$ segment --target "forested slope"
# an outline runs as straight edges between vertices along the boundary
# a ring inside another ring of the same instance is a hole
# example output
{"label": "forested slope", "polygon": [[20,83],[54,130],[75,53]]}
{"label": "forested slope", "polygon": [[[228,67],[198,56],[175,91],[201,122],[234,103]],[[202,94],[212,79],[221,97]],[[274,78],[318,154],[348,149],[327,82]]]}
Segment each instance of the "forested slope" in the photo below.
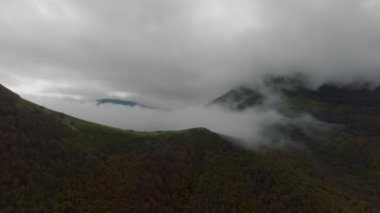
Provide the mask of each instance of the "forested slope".
{"label": "forested slope", "polygon": [[[280,128],[285,137],[289,138],[302,147],[297,149],[273,148],[246,150],[214,133],[202,128],[179,131],[157,132],[139,132],[119,130],[87,122],[59,113],[53,112],[24,100],[0,85],[0,212],[317,212],[375,212],[379,210],[380,175],[379,114],[378,91],[364,91],[359,95],[347,95],[344,99],[339,101],[331,95],[335,92],[352,92],[333,88],[329,92],[302,90],[286,94],[288,110],[308,112],[321,120],[339,125],[323,137],[315,139],[296,126],[286,126]],[[356,104],[362,96],[369,103]]]}

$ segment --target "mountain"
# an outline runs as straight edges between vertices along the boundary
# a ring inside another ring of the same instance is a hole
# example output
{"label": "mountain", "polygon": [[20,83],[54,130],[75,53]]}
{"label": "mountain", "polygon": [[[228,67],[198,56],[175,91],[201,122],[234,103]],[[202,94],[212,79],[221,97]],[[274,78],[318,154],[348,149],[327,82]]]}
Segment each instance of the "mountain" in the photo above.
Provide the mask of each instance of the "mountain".
{"label": "mountain", "polygon": [[245,87],[241,86],[236,88],[229,91],[225,94],[209,103],[208,106],[214,105],[218,105],[223,107],[223,108],[240,111],[262,104],[264,98],[262,94],[258,92],[247,87]]}
{"label": "mountain", "polygon": [[380,90],[350,90],[333,87],[325,87],[318,90],[299,89],[285,92],[286,110],[299,113],[306,112],[323,122],[334,124],[329,132],[321,132],[315,137],[304,128],[291,124],[277,127],[279,131],[296,145],[292,148],[278,148],[264,147],[260,150],[248,150],[240,147],[227,139],[204,128],[197,128],[180,131],[142,132],[116,129],[88,122],[55,112],[24,100],[4,87],[0,87],[0,212],[197,212],[373,212],[377,212],[380,207],[380,118]]}
{"label": "mountain", "polygon": [[[212,101],[207,105],[210,106],[216,105],[234,111],[244,111],[250,108],[260,106],[269,97],[265,97],[264,92],[257,89],[253,89],[247,86],[239,86],[228,91],[228,92]],[[281,93],[285,91],[297,90],[305,88],[307,82],[307,78],[301,74],[296,74],[289,76],[268,76],[264,77],[263,83],[263,87],[268,91],[272,93]]]}
{"label": "mountain", "polygon": [[96,102],[99,107],[99,105],[108,104],[113,104],[126,106],[130,107],[134,107],[138,106],[138,107],[150,109],[154,109],[154,107],[147,106],[136,102],[127,100],[115,99],[106,98],[104,99],[98,99]]}

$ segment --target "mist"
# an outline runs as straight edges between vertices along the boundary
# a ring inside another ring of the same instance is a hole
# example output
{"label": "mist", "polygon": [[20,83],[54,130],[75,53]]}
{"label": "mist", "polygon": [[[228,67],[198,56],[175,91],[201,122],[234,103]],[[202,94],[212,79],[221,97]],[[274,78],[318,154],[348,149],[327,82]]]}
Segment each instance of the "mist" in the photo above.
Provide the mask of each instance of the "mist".
{"label": "mist", "polygon": [[32,101],[39,103],[48,108],[85,120],[125,130],[146,131],[182,130],[200,127],[206,128],[211,131],[217,133],[240,146],[247,148],[256,148],[264,146],[277,147],[282,148],[295,145],[294,141],[282,133],[278,128],[282,126],[290,126],[296,127],[311,138],[318,138],[322,130],[325,132],[333,126],[317,120],[308,114],[298,113],[291,116],[285,116],[280,109],[287,106],[280,94],[262,86],[256,88],[265,94],[265,99],[261,104],[242,111],[238,111],[226,108],[218,104],[212,105],[189,105],[184,107],[169,109],[146,108],[138,106],[133,107],[113,104],[105,104],[97,105],[96,101],[85,102],[47,97],[24,97]]}
{"label": "mist", "polygon": [[51,109],[62,112],[86,120],[126,130],[147,131],[172,130],[182,130],[197,127],[203,127],[219,134],[233,138],[241,144],[245,146],[254,146],[267,143],[267,139],[262,138],[262,131],[271,126],[286,122],[288,119],[284,117],[273,109],[255,108],[241,112],[235,112],[215,106],[210,107],[195,105],[179,109],[165,110],[141,108],[142,107],[128,107],[110,104],[105,104],[98,106],[93,102],[85,103],[81,103],[73,101],[58,101],[51,98],[41,98],[38,100],[34,100]]}

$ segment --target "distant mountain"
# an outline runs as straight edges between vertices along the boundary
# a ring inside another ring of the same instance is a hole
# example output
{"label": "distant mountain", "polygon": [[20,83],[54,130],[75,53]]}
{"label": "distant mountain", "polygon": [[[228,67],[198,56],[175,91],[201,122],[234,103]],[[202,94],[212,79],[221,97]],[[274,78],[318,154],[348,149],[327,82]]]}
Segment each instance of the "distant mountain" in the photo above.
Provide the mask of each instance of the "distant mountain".
{"label": "distant mountain", "polygon": [[131,107],[138,107],[150,109],[156,109],[153,107],[147,106],[136,102],[127,100],[115,99],[106,98],[104,99],[98,99],[96,102],[98,106],[101,105],[106,104],[110,104],[121,105]]}
{"label": "distant mountain", "polygon": [[286,111],[309,113],[320,121],[335,124],[330,132],[320,132],[314,137],[307,128],[293,124],[278,125],[276,131],[268,129],[268,136],[279,135],[272,140],[281,141],[285,138],[297,148],[279,148],[265,147],[264,151],[243,149],[227,139],[204,128],[197,128],[180,131],[146,132],[125,131],[88,122],[55,112],[27,101],[0,85],[0,212],[273,212],[378,212],[380,206],[380,90],[354,90],[332,86],[315,90],[303,89],[289,90],[285,93]]}
{"label": "distant mountain", "polygon": [[274,92],[279,92],[291,90],[297,90],[301,88],[306,88],[309,82],[309,79],[305,76],[301,74],[297,73],[289,76],[271,76],[269,75],[264,77],[263,81],[265,87]]}
{"label": "distant mountain", "polygon": [[322,100],[333,103],[364,105],[380,104],[380,99],[379,95],[380,87],[371,89],[370,85],[366,83],[348,84],[341,85],[329,83],[320,86],[315,90],[308,89],[308,79],[301,75],[294,75],[292,76],[265,76],[263,85],[262,85],[268,94],[261,93],[260,89],[254,90],[246,86],[242,86],[232,89],[220,97],[212,101],[209,105],[218,105],[231,110],[238,111],[242,111],[254,107],[259,106],[267,99],[266,95],[270,95],[274,94],[282,96],[286,99],[293,96],[302,94],[305,97],[322,99]]}
{"label": "distant mountain", "polygon": [[228,109],[242,111],[249,108],[262,104],[264,97],[261,93],[252,89],[245,87],[239,87],[229,91],[225,94],[218,98],[212,101],[209,105],[218,105]]}
{"label": "distant mountain", "polygon": [[[262,91],[258,90],[263,88],[253,89],[247,86],[239,86],[229,91],[223,95],[210,102],[208,105],[218,105],[224,108],[229,109],[235,111],[243,111],[250,108],[262,105],[266,98]],[[298,90],[305,87],[307,80],[302,74],[296,74],[291,76],[267,76],[264,78],[262,87],[265,87],[265,89],[273,93],[282,93],[286,91]],[[250,86],[256,86],[255,84]]]}

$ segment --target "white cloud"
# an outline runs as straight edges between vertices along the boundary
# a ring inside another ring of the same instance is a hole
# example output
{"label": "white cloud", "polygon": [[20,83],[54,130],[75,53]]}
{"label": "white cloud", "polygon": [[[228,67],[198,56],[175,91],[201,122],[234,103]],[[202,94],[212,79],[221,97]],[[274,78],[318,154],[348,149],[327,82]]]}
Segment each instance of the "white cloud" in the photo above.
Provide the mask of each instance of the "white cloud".
{"label": "white cloud", "polygon": [[13,78],[16,78],[17,83],[11,86],[10,85],[10,89],[19,94],[23,96],[28,96],[45,97],[65,99],[82,100],[83,98],[82,96],[75,94],[59,93],[55,90],[64,90],[68,89],[73,88],[72,84],[65,82],[53,81],[45,79],[37,78],[27,78],[20,76],[13,76]]}
{"label": "white cloud", "polygon": [[[12,1],[0,1],[0,67],[1,83],[14,87],[18,86],[18,82],[4,76],[14,73],[28,79],[38,78],[56,82],[70,82],[71,88],[51,87],[49,93],[79,96],[90,100],[104,97],[113,91],[123,91],[137,93],[139,97],[166,106],[183,106],[196,103],[206,103],[242,82],[251,82],[264,74],[276,74],[285,75],[297,70],[311,76],[315,84],[331,80],[346,82],[359,79],[380,82],[380,17],[378,0],[348,0],[344,2],[337,0],[288,1],[270,0],[238,0],[234,1],[222,0],[110,0],[106,1],[94,0],[14,0]],[[30,91],[34,89],[22,89]]]}
{"label": "white cloud", "polygon": [[108,96],[111,97],[123,99],[131,98],[134,97],[139,96],[139,94],[131,92],[121,91],[112,91],[108,93]]}
{"label": "white cloud", "polygon": [[242,0],[233,1],[223,0],[206,0],[202,1],[199,1],[193,15],[193,20],[197,34],[201,37],[209,37],[208,39],[218,38],[233,39],[243,33],[259,28],[261,24],[259,11],[254,1]]}
{"label": "white cloud", "polygon": [[233,137],[242,142],[244,146],[254,146],[269,142],[262,137],[261,132],[268,127],[285,121],[286,119],[275,111],[271,109],[264,110],[262,109],[254,109],[246,111],[242,113],[227,111],[217,107],[193,106],[172,110],[164,110],[146,109],[139,107],[129,107],[114,105],[104,105],[98,106],[94,103],[86,103],[72,102],[42,97],[34,97],[30,100],[36,101],[47,107],[82,119],[123,129],[131,129],[141,131],[174,130],[179,130],[197,127],[205,127],[212,131]]}

